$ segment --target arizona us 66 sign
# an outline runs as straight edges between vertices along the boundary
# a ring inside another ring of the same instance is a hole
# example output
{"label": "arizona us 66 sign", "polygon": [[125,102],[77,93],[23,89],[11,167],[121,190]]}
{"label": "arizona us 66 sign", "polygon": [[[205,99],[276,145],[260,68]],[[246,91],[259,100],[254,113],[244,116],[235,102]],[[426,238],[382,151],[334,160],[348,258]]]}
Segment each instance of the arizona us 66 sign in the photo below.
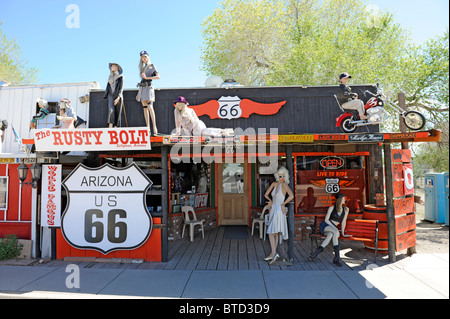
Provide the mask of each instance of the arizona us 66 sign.
{"label": "arizona us 66 sign", "polygon": [[134,163],[123,169],[106,164],[99,168],[92,169],[81,164],[62,182],[68,194],[68,203],[61,221],[62,233],[67,242],[77,248],[98,250],[104,254],[117,250],[131,250],[137,248],[146,242],[150,235],[152,227],[152,218],[147,209],[145,196],[148,189],[153,183]]}

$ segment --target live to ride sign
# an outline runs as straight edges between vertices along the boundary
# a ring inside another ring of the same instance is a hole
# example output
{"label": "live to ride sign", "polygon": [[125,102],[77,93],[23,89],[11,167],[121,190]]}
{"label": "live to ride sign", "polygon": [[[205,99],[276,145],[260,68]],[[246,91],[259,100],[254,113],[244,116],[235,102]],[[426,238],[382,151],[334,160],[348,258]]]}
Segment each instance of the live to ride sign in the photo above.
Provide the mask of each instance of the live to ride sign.
{"label": "live to ride sign", "polygon": [[133,250],[144,244],[149,237],[152,229],[152,218],[147,209],[146,200],[146,192],[153,183],[134,163],[126,168],[117,168],[107,164],[99,168],[92,169],[81,164],[62,182],[68,194],[68,203],[65,211],[61,219],[62,234],[68,243],[76,248],[97,250],[104,254],[117,250]]}

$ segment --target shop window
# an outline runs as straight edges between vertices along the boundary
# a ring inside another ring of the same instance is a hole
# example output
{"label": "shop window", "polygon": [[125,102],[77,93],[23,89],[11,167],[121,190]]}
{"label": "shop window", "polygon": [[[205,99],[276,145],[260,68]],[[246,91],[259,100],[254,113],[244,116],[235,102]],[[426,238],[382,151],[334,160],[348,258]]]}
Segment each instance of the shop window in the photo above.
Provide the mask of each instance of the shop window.
{"label": "shop window", "polygon": [[262,164],[258,162],[258,176],[259,174],[258,183],[258,195],[257,204],[259,207],[263,207],[267,204],[267,200],[264,196],[266,192],[275,180],[274,174],[273,170],[278,168],[278,167],[282,166],[286,167],[286,158],[279,158],[278,162],[276,167],[270,167],[270,162],[266,164]]}
{"label": "shop window", "polygon": [[[36,127],[36,129],[40,129],[51,128],[55,127],[59,122],[56,117],[59,113],[59,109],[58,102],[48,102],[48,110],[49,114],[44,117],[44,118],[37,120]],[[41,111],[39,107],[38,103],[36,103],[36,114],[40,114]]]}
{"label": "shop window", "polygon": [[345,194],[347,199],[346,204],[350,209],[350,213],[360,213],[366,201],[366,183],[365,160],[364,156],[296,156],[296,174],[297,179],[296,192],[297,214],[321,214],[326,213],[327,209],[334,204],[334,194],[339,192]]}
{"label": "shop window", "polygon": [[7,210],[8,208],[8,177],[4,176],[2,177],[0,177],[0,210]]}
{"label": "shop window", "polygon": [[229,163],[231,164],[224,164],[223,167],[222,177],[223,185],[223,194],[244,194],[244,176],[243,178],[244,170],[244,164]]}
{"label": "shop window", "polygon": [[199,164],[189,163],[180,163],[178,164],[172,164],[171,169],[171,192],[172,196],[171,201],[171,209],[172,213],[181,213],[181,206],[191,206],[197,209],[204,208],[209,206],[210,182],[210,177],[211,173],[209,164],[203,163]]}

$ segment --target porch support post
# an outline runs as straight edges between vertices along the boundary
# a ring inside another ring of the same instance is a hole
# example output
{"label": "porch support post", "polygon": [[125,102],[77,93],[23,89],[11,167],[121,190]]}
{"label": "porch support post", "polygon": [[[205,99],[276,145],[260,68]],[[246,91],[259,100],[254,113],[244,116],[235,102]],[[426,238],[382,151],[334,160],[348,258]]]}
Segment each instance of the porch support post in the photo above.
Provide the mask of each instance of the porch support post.
{"label": "porch support post", "polygon": [[[288,242],[288,257],[290,262],[293,262],[294,258],[294,237],[295,233],[294,228],[295,201],[294,200],[288,203],[288,233],[289,237]],[[289,186],[294,193],[295,197],[295,187],[294,183],[295,179],[294,165],[292,157],[292,146],[287,144],[286,149],[286,167],[289,172],[290,178],[290,182]]]}
{"label": "porch support post", "polygon": [[168,204],[169,196],[168,198],[169,190],[169,184],[168,180],[169,176],[168,153],[168,150],[166,146],[162,146],[161,153],[162,175],[162,181],[161,181],[163,193],[161,197],[162,212],[163,214],[162,220],[161,243],[162,262],[168,262]]}
{"label": "porch support post", "polygon": [[383,143],[384,154],[385,174],[386,197],[387,211],[387,216],[388,246],[389,262],[396,262],[396,234],[395,225],[394,202],[393,180],[392,165],[392,156],[391,147],[390,143]]}

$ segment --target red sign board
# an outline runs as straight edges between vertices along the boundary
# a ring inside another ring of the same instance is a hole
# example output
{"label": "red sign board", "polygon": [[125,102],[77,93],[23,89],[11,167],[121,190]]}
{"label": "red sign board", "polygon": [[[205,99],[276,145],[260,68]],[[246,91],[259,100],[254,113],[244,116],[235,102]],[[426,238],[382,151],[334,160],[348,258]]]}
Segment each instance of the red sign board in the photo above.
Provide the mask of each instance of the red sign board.
{"label": "red sign board", "polygon": [[402,215],[415,212],[414,202],[414,198],[412,197],[408,197],[410,198],[405,198],[395,199],[394,202],[394,211],[396,216]]}
{"label": "red sign board", "polygon": [[232,96],[224,97],[223,96],[218,100],[212,100],[200,105],[188,106],[193,109],[198,117],[207,115],[212,119],[226,119],[249,118],[251,114],[268,115],[273,115],[279,112],[282,106],[288,101],[284,101],[276,103],[261,103],[246,99],[241,100],[238,96],[230,97]]}
{"label": "red sign board", "polygon": [[404,184],[403,180],[399,181],[394,181],[393,184],[393,192],[394,197],[401,197],[405,196],[404,189]]}
{"label": "red sign board", "polygon": [[393,179],[396,180],[403,180],[403,164],[398,163],[394,163],[393,166]]}
{"label": "red sign board", "polygon": [[398,235],[397,234],[396,241],[396,250],[399,251],[404,250],[411,247],[416,246],[416,231],[414,230],[409,232]]}
{"label": "red sign board", "polygon": [[395,223],[396,229],[396,233],[399,234],[403,233],[416,229],[416,219],[415,214],[409,214],[404,216],[396,218]]}
{"label": "red sign board", "polygon": [[407,149],[393,149],[392,152],[392,158],[393,162],[403,162],[403,163],[407,162],[411,162],[411,151]]}

